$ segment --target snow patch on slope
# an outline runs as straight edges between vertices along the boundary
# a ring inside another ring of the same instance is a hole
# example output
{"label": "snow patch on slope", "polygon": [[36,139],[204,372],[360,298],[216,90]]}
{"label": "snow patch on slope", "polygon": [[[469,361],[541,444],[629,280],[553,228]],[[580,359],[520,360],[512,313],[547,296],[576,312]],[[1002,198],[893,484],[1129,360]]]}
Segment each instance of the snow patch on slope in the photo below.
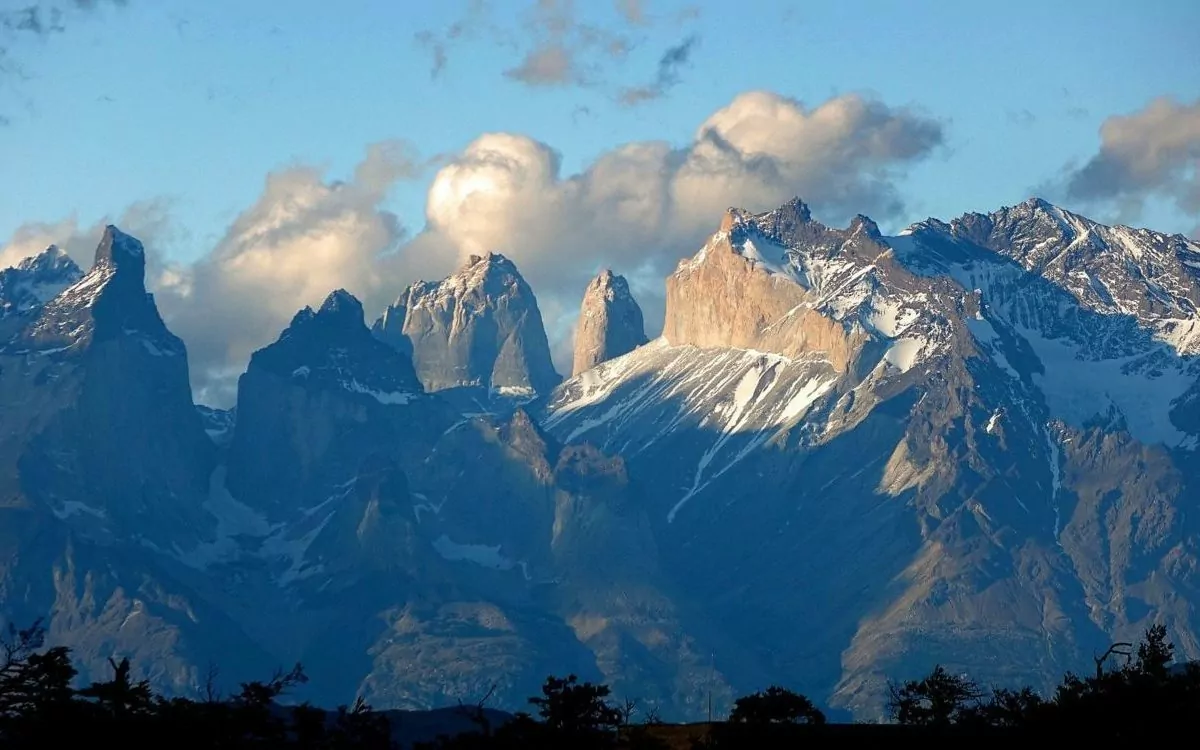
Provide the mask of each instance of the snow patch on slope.
{"label": "snow patch on slope", "polygon": [[884,356],[884,361],[903,372],[910,371],[926,344],[925,340],[920,338],[903,338],[895,341],[888,349]]}
{"label": "snow patch on slope", "polygon": [[493,546],[476,544],[464,544],[453,541],[444,533],[432,542],[435,551],[444,559],[455,562],[462,561],[469,562],[479,566],[495,570],[506,571],[519,567],[525,580],[532,580],[525,562],[511,560],[502,554],[500,545]]}
{"label": "snow patch on slope", "polygon": [[1197,380],[1181,367],[1152,367],[1144,355],[1112,359],[1094,360],[1081,358],[1077,347],[1067,340],[1045,338],[1036,331],[1024,329],[1018,331],[1031,346],[1044,368],[1044,372],[1031,374],[1035,385],[1042,391],[1051,410],[1056,416],[1078,427],[1098,416],[1104,416],[1112,406],[1123,416],[1131,435],[1141,442],[1149,444],[1160,443],[1172,447],[1180,445],[1188,436],[1173,424],[1169,416],[1173,405]]}

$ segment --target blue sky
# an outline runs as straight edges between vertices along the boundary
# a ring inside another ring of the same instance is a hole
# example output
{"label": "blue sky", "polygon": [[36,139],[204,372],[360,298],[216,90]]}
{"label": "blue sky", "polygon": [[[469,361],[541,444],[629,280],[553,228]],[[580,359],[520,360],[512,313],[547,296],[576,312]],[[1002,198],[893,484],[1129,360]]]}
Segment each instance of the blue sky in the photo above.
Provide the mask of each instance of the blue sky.
{"label": "blue sky", "polygon": [[[652,77],[658,54],[690,32],[700,39],[678,86],[664,99],[633,110],[614,105],[607,87],[530,89],[499,74],[516,63],[520,52],[479,35],[451,48],[441,77],[430,79],[430,52],[412,39],[420,30],[442,30],[465,15],[466,3],[299,0],[285,4],[266,0],[133,0],[128,5],[70,18],[62,34],[17,40],[14,51],[30,76],[3,91],[10,124],[0,132],[0,159],[9,195],[0,205],[0,237],[29,220],[55,220],[75,211],[83,220],[117,212],[131,202],[158,196],[170,197],[178,223],[191,235],[176,251],[189,257],[215,242],[234,215],[255,199],[267,171],[292,161],[327,164],[334,173],[349,171],[367,143],[400,136],[428,156],[456,151],[483,131],[514,131],[531,135],[562,152],[564,171],[574,172],[605,148],[631,140],[685,141],[709,113],[746,89],[767,89],[810,102],[848,91],[872,92],[890,104],[917,106],[947,123],[947,149],[916,168],[905,184],[909,221],[928,215],[950,216],[1019,201],[1071,160],[1084,160],[1097,148],[1099,124],[1109,115],[1137,110],[1155,95],[1172,94],[1188,102],[1200,96],[1200,49],[1193,36],[1200,23],[1200,4],[1189,2],[860,2],[796,3],[751,1],[703,4],[698,18],[640,29],[628,59],[605,70],[613,83],[635,85]],[[424,185],[408,184],[395,192],[395,207],[410,225],[422,221]],[[524,4],[498,2],[494,15],[515,27]],[[1164,212],[1148,217],[1181,232],[1196,222]],[[585,16],[616,24],[616,10],[598,1]],[[684,6],[647,2],[646,12],[668,15]],[[30,0],[2,0],[22,8]]]}
{"label": "blue sky", "polygon": [[[445,2],[289,0],[99,0],[90,11],[74,0],[43,1],[43,20],[57,7],[58,31],[21,29],[19,12],[33,0],[1,0],[0,59],[0,169],[6,188],[0,207],[0,238],[19,236],[33,221],[78,231],[152,201],[163,218],[150,240],[175,272],[230,250],[230,227],[263,199],[267,175],[302,166],[314,168],[325,186],[351,179],[369,144],[399,139],[407,144],[410,166],[367,201],[374,212],[394,213],[403,229],[388,234],[389,252],[424,228],[427,194],[435,175],[483,133],[516,133],[556,152],[561,180],[579,174],[623,144],[657,142],[688,149],[700,126],[744,91],[769,91],[808,110],[853,94],[886,107],[886,117],[938,129],[914,154],[847,163],[844,169],[881,169],[892,201],[863,199],[887,232],[930,215],[945,217],[1017,203],[1035,192],[1098,219],[1123,219],[1167,231],[1191,232],[1200,222],[1186,195],[1196,182],[1185,161],[1200,159],[1200,78],[1200,4],[1186,0],[1013,2],[738,2],[684,3],[629,0],[555,3],[539,17],[533,2]],[[1137,114],[1161,96],[1170,97],[1169,123],[1146,137],[1175,139],[1135,164],[1136,133],[1106,155],[1099,132],[1108,117]],[[557,44],[569,54],[582,80],[529,82],[508,75],[529,53]],[[821,214],[822,178],[802,176],[745,199],[769,203],[797,185],[816,193],[818,217],[839,221],[852,207],[845,196]],[[666,51],[686,46],[655,98],[630,107],[619,102],[623,91],[652,83]],[[411,247],[411,253],[463,252],[460,236],[454,242]],[[511,233],[480,235],[509,251],[529,241]],[[1119,156],[1125,183],[1096,182]],[[380,283],[382,300],[404,280],[399,273]],[[280,310],[317,293],[304,285]],[[445,63],[433,76],[435,44],[441,44]],[[738,193],[712,198],[742,204]],[[812,156],[797,152],[797,170]],[[560,277],[546,271],[547,287]]]}

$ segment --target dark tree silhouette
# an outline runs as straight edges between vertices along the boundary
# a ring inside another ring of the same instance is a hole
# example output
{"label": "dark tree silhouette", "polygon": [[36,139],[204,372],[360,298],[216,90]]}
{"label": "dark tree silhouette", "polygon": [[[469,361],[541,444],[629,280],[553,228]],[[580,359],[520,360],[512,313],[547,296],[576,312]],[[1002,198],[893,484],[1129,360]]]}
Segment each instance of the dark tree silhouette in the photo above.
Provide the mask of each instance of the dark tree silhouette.
{"label": "dark tree silhouette", "polygon": [[529,702],[536,706],[545,726],[552,731],[567,735],[583,735],[614,731],[621,723],[621,713],[605,701],[611,693],[607,685],[595,685],[589,682],[580,683],[573,673],[565,678],[549,677],[542,688],[542,696],[529,698]]}
{"label": "dark tree silhouette", "polygon": [[918,681],[909,681],[900,686],[889,685],[890,698],[888,704],[893,717],[898,723],[909,725],[947,726],[956,722],[967,712],[975,708],[983,693],[975,682],[964,676],[953,676],[938,664],[929,675]]}
{"label": "dark tree silhouette", "polygon": [[1096,675],[1096,679],[1101,679],[1104,672],[1104,664],[1113,656],[1122,656],[1128,659],[1131,655],[1131,651],[1133,644],[1126,642],[1117,642],[1110,645],[1108,649],[1101,655],[1092,657],[1095,663]]}
{"label": "dark tree silhouette", "polygon": [[[1124,666],[1084,678],[1068,673],[1048,699],[1029,689],[994,689],[986,697],[974,681],[937,667],[925,678],[891,686],[890,707],[899,725],[830,725],[808,698],[777,686],[738,699],[727,722],[687,726],[661,724],[653,705],[645,712],[645,724],[629,724],[636,701],[612,705],[608,686],[579,681],[577,677],[548,678],[539,695],[529,699],[536,712],[497,722],[479,721],[476,731],[443,738],[429,747],[458,750],[568,748],[583,750],[701,746],[708,748],[766,748],[802,746],[840,737],[872,743],[947,735],[1006,738],[1006,747],[1018,738],[1075,738],[1102,743],[1140,741],[1170,733],[1182,736],[1196,728],[1200,714],[1200,666],[1172,664],[1175,652],[1163,625],[1150,627]],[[197,700],[156,696],[145,680],[135,680],[129,660],[111,658],[112,677],[76,691],[69,649],[45,646],[44,630],[38,624],[25,630],[10,629],[0,640],[0,748],[71,747],[118,744],[124,748],[304,748],[314,750],[393,749],[388,715],[373,710],[362,698],[331,712],[307,704],[283,706],[288,689],[307,680],[300,665],[263,682],[245,682],[234,696],[222,700],[211,685]],[[473,707],[481,715],[492,691]]]}
{"label": "dark tree silhouette", "polygon": [[1138,646],[1136,659],[1133,666],[1136,671],[1143,675],[1159,679],[1166,679],[1168,672],[1168,666],[1174,661],[1174,645],[1167,641],[1167,634],[1166,627],[1162,625],[1154,625],[1147,630],[1143,640]]}
{"label": "dark tree silhouette", "polygon": [[777,723],[804,724],[825,724],[825,716],[807,697],[778,686],[770,686],[767,690],[737,699],[729,719],[730,723],[747,724],[773,724]]}
{"label": "dark tree silhouette", "polygon": [[113,669],[113,678],[107,682],[95,682],[89,687],[78,692],[81,697],[93,700],[101,711],[116,719],[121,719],[149,714],[154,707],[153,696],[148,680],[132,682],[130,677],[131,667],[128,658],[123,658],[119,663],[110,658],[109,662]]}

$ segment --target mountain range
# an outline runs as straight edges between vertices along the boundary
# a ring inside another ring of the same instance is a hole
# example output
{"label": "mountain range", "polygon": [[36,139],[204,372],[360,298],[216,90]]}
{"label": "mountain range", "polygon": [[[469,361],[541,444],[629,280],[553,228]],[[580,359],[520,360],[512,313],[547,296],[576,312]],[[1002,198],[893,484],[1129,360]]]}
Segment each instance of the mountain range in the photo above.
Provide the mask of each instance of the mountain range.
{"label": "mountain range", "polygon": [[938,662],[988,684],[1050,686],[1066,671],[1092,668],[1092,654],[1155,623],[1165,623],[1181,657],[1200,658],[1200,522],[1195,455],[1200,434],[1200,245],[1181,236],[1100,224],[1038,199],[945,223],[931,218],[890,237],[863,215],[842,230],[821,225],[798,198],[766,214],[730,208],[705,244],[667,278],[663,334],[651,341],[626,279],[605,269],[584,289],[571,377],[555,373],[537,298],[510,258],[474,255],[448,279],[409,285],[374,323],[345,289],[297,313],[276,340],[253,354],[230,411],[193,404],[185,344],[169,331],[146,288],[143,245],[110,225],[86,274],[55,247],[0,275],[0,615],[18,627],[43,617],[52,643],[72,646],[85,679],[106,677],[109,657],[129,657],[135,671],[169,694],[199,691],[216,663],[227,686],[300,660],[312,678],[301,697],[333,706],[360,694],[378,708],[429,708],[492,695],[497,708],[521,708],[548,674],[578,673],[673,718],[695,718],[772,683],[802,691],[830,710],[869,720],[883,715],[888,681],[919,676]]}

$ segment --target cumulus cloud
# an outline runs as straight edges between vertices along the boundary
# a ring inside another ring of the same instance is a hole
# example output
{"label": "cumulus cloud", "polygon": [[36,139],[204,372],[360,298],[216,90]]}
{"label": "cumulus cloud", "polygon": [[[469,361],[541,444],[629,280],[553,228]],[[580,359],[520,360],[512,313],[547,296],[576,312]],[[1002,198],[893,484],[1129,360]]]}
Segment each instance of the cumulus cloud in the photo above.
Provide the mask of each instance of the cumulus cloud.
{"label": "cumulus cloud", "polygon": [[702,124],[675,177],[672,193],[680,215],[690,215],[692,222],[710,216],[732,203],[760,209],[777,204],[781,196],[801,195],[825,215],[835,218],[856,212],[867,212],[884,219],[901,212],[903,205],[895,186],[896,170],[930,154],[943,140],[942,124],[910,110],[890,107],[882,102],[851,94],[832,98],[811,109],[800,102],[768,92],[751,92],[741,95]]}
{"label": "cumulus cloud", "polygon": [[[82,224],[76,215],[53,222],[31,222],[18,227],[8,241],[0,246],[0,270],[14,265],[23,259],[38,254],[51,245],[56,245],[63,250],[85,270],[91,266],[96,248],[107,224],[116,224],[142,239],[148,248],[166,241],[175,231],[170,220],[170,205],[165,201],[158,199],[135,203],[117,216],[107,216],[89,224]],[[161,259],[148,256],[148,265],[152,270],[161,266]]]}
{"label": "cumulus cloud", "polygon": [[[502,252],[516,261],[539,296],[552,339],[568,335],[582,291],[590,277],[604,266],[631,276],[653,334],[662,317],[662,279],[680,258],[695,252],[705,235],[715,229],[725,208],[733,205],[764,211],[800,194],[822,218],[839,222],[860,211],[885,219],[903,208],[894,182],[903,167],[929,155],[943,141],[940,124],[916,113],[854,95],[838,97],[811,109],[797,101],[764,91],[742,94],[702,123],[691,143],[679,149],[662,142],[630,143],[605,153],[578,175],[562,176],[559,155],[547,145],[516,134],[486,134],[438,172],[428,196],[426,233],[443,237],[460,258],[490,250]],[[559,342],[558,355],[570,350]]]}
{"label": "cumulus cloud", "polygon": [[1066,193],[1072,199],[1086,203],[1115,205],[1123,217],[1136,219],[1148,199],[1159,198],[1174,202],[1184,213],[1200,214],[1200,100],[1190,104],[1163,97],[1151,101],[1143,110],[1127,115],[1112,116],[1106,119],[1100,128],[1101,144],[1099,151],[1081,167],[1068,173],[1066,180]]}
{"label": "cumulus cloud", "polygon": [[395,291],[385,289],[385,272],[397,270],[390,255],[405,237],[397,217],[380,207],[394,181],[416,175],[422,167],[408,149],[399,143],[374,144],[348,181],[330,181],[316,167],[296,166],[270,173],[258,201],[239,215],[211,253],[190,267],[171,269],[160,280],[157,296],[166,321],[188,344],[197,401],[230,404],[237,379],[252,352],[273,340],[301,306],[318,304],[333,288],[342,287],[375,304]]}
{"label": "cumulus cloud", "polygon": [[[679,146],[654,141],[627,143],[603,153],[579,173],[563,175],[560,155],[550,146],[517,133],[485,133],[440,167],[428,188],[425,229],[411,237],[383,204],[392,183],[421,174],[425,165],[401,143],[373,145],[348,181],[334,181],[312,166],[293,166],[269,174],[260,198],[237,217],[212,252],[188,267],[156,266],[152,281],[164,319],[188,344],[197,401],[221,405],[232,403],[236,381],[252,351],[273,341],[299,307],[318,304],[330,290],[343,286],[363,299],[368,315],[377,315],[409,282],[442,278],[470,255],[494,250],[513,258],[536,292],[559,369],[569,370],[572,330],[584,287],[605,266],[627,276],[644,310],[649,334],[656,335],[663,317],[663,280],[680,258],[694,254],[729,206],[766,211],[799,194],[822,220],[840,224],[859,211],[885,219],[902,208],[894,183],[905,167],[931,154],[943,140],[939,123],[915,112],[851,94],[812,107],[769,92],[742,94],[701,123],[690,142]],[[73,224],[58,232],[26,230],[2,251],[9,257],[79,233],[99,233],[95,226],[83,231]],[[168,231],[142,218],[147,232]]]}

